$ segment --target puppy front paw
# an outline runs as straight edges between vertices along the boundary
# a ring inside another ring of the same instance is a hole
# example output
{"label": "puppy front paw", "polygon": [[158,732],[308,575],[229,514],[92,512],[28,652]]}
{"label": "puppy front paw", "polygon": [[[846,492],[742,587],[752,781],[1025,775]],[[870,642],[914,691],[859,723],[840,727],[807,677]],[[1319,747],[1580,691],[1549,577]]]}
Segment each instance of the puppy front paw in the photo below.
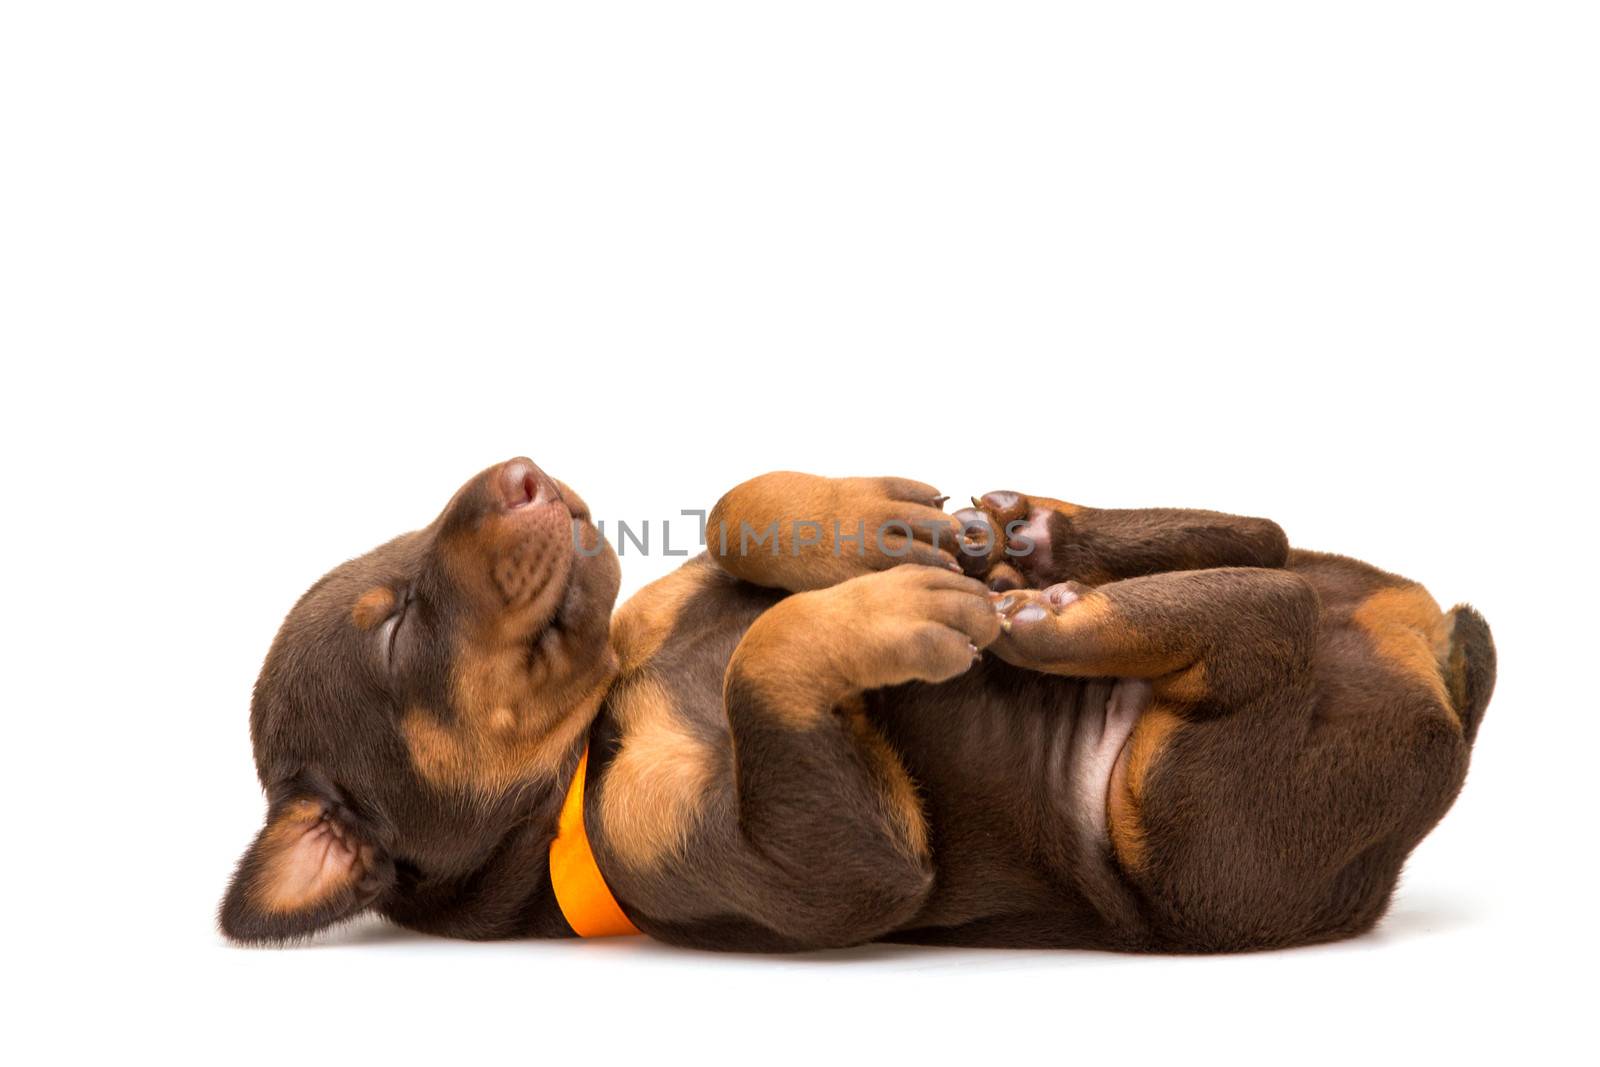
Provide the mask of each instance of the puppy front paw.
{"label": "puppy front paw", "polygon": [[[851,690],[862,691],[913,681],[941,682],[966,672],[1000,633],[1001,621],[984,588],[975,581],[941,568],[906,566],[853,579],[827,590],[805,595],[810,618],[802,630],[808,643],[826,656],[829,666]],[[826,642],[818,641],[818,633],[828,633]]]}

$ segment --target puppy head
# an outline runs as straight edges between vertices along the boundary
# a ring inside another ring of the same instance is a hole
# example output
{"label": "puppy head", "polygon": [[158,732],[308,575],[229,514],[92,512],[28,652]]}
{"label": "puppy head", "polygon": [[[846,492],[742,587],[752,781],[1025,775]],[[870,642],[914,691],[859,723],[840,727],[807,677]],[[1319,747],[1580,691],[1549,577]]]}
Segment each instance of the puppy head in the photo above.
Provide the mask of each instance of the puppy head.
{"label": "puppy head", "polygon": [[221,929],[234,940],[269,943],[304,936],[402,892],[399,885],[436,882],[472,870],[531,798],[550,793],[563,766],[571,761],[616,667],[607,632],[619,581],[619,564],[575,493],[519,457],[490,468],[465,483],[433,523],[333,569],[294,606],[271,646],[254,692],[250,725],[258,773],[269,799],[265,824],[243,857],[220,909]]}

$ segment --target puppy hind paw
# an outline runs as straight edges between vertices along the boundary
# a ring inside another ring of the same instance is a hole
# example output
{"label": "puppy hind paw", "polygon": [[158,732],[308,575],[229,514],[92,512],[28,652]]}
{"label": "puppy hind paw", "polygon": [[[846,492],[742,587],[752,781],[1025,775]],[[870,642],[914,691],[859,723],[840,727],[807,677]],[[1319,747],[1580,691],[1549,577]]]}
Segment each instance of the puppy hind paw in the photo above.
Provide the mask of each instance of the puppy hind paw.
{"label": "puppy hind paw", "polygon": [[994,491],[972,499],[973,507],[960,510],[954,516],[965,532],[958,558],[965,574],[983,579],[996,591],[1037,585],[1048,577],[1052,555],[1051,519],[1057,512],[1045,503],[1013,491]]}
{"label": "puppy hind paw", "polygon": [[1078,600],[1092,591],[1091,587],[1074,581],[1055,583],[1041,590],[1022,589],[991,593],[991,599],[1000,618],[1002,632],[1009,634],[1021,629],[1026,629],[1056,617]]}

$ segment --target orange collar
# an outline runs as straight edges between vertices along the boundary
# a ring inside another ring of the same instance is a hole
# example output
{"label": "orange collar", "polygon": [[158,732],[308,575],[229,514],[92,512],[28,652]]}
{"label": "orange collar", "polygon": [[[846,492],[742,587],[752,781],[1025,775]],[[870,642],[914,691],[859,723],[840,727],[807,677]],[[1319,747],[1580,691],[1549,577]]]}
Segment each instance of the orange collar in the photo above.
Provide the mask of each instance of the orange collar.
{"label": "orange collar", "polygon": [[611,893],[595,861],[584,823],[583,800],[588,752],[584,749],[559,816],[558,832],[550,847],[549,868],[557,902],[566,921],[581,938],[640,934],[639,930],[627,918]]}

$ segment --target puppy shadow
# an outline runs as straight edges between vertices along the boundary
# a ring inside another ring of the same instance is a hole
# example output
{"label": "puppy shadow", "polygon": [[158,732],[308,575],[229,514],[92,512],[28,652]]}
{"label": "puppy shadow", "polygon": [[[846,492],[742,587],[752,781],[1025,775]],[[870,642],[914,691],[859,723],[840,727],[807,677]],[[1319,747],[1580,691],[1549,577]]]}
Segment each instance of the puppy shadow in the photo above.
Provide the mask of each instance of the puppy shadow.
{"label": "puppy shadow", "polygon": [[[709,952],[665,944],[642,936],[588,940],[567,939],[496,942],[496,950],[519,949],[550,956],[579,951],[588,959],[610,956],[618,964],[626,962],[647,967],[679,964],[688,959],[707,969],[743,969],[754,964],[771,968],[805,970],[834,967],[934,973],[954,969],[1008,970],[1049,965],[1083,964],[1116,959],[1115,954],[1053,949],[994,949],[876,943],[834,950],[778,954]],[[370,914],[295,946],[300,949],[363,950],[420,949],[431,945],[446,951],[471,943],[409,931]]]}
{"label": "puppy shadow", "polygon": [[412,946],[429,943],[451,943],[451,939],[445,939],[409,930],[375,915],[368,914],[328,930],[298,946],[302,948],[359,948],[404,945]]}
{"label": "puppy shadow", "polygon": [[1427,937],[1456,932],[1483,923],[1483,917],[1466,898],[1433,892],[1409,894],[1403,891],[1397,896],[1390,910],[1371,933],[1358,940],[1375,945],[1416,940]]}
{"label": "puppy shadow", "polygon": [[[708,966],[735,965],[757,959],[803,969],[820,966],[887,967],[891,969],[936,972],[950,968],[1008,970],[1046,965],[1059,967],[1119,963],[1137,965],[1138,960],[1169,957],[1064,949],[997,949],[873,943],[850,948],[776,955],[706,952],[672,946],[642,936],[593,940],[529,940],[522,945],[554,952],[573,950],[610,952],[642,963],[693,957]],[[1388,913],[1372,932],[1352,940],[1291,951],[1315,951],[1347,947],[1354,950],[1373,949],[1456,932],[1482,923],[1483,917],[1467,898],[1434,892],[1399,895]],[[302,948],[349,949],[458,945],[464,942],[414,932],[369,914],[301,944]]]}
{"label": "puppy shadow", "polygon": [[707,967],[741,969],[755,966],[799,972],[839,968],[931,975],[949,972],[998,972],[1083,966],[1100,966],[1138,960],[1136,956],[1082,950],[1003,948],[874,943],[846,948],[790,953],[770,953],[708,952],[671,946],[644,939],[628,938],[615,943],[614,950],[635,962],[668,963],[691,958]]}

